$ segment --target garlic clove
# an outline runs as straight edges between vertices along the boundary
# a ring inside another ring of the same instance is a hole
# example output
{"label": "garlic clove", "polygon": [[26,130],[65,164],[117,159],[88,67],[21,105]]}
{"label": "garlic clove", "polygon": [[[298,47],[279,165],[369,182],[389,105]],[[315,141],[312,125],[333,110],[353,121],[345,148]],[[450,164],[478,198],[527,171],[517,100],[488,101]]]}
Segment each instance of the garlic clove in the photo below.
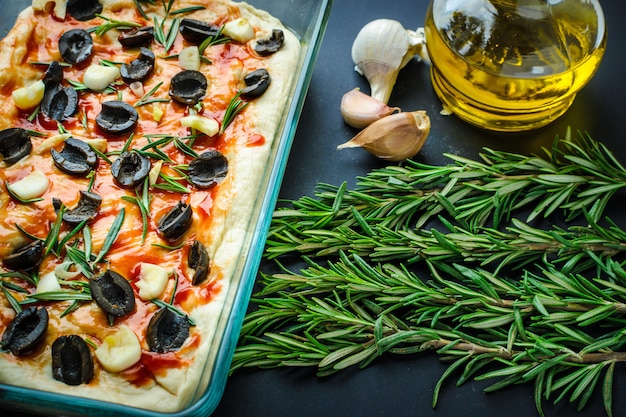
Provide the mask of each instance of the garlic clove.
{"label": "garlic clove", "polygon": [[357,88],[345,93],[342,98],[340,110],[345,122],[349,125],[356,128],[361,129],[382,118],[400,110],[398,107],[390,107],[384,103],[362,92]]}
{"label": "garlic clove", "polygon": [[361,147],[379,158],[389,161],[399,162],[413,157],[421,150],[430,132],[430,119],[425,111],[417,111],[413,112],[404,112],[392,114],[372,123],[349,141],[338,146],[338,149]]}
{"label": "garlic clove", "polygon": [[352,58],[355,64],[355,70],[364,76],[370,84],[372,97],[386,104],[388,101],[399,72],[413,57],[421,46],[419,42],[410,38],[409,33],[399,21],[388,19],[378,19],[368,23],[359,31],[352,45]]}

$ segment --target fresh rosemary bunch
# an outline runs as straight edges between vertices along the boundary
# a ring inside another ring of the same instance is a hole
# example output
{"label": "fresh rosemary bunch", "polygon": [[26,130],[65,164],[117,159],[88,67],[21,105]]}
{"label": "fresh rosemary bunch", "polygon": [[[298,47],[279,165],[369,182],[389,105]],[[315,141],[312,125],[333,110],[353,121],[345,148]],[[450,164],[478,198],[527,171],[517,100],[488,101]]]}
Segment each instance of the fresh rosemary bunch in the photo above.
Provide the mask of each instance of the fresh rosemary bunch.
{"label": "fresh rosemary bunch", "polygon": [[442,213],[454,219],[465,229],[472,231],[489,223],[496,228],[504,224],[515,214],[530,208],[525,222],[552,215],[556,210],[563,210],[569,221],[595,205],[594,221],[600,220],[605,206],[616,191],[626,186],[626,169],[605,146],[583,134],[575,141],[569,130],[564,139],[556,138],[551,150],[545,149],[546,157],[529,156],[487,149],[481,154],[482,162],[453,155],[445,155],[453,161],[446,166],[432,166],[409,160],[404,166],[393,166],[373,171],[360,178],[355,190],[347,190],[345,183],[339,186],[320,184],[314,198],[306,196],[291,203],[292,207],[277,210],[268,241],[269,246],[281,246],[281,237],[285,235],[304,236],[317,229],[328,230],[357,223],[378,224],[391,229],[406,227],[421,228]]}
{"label": "fresh rosemary bunch", "polygon": [[[374,171],[359,179],[356,190],[322,184],[314,198],[304,197],[276,211],[268,237],[265,258],[274,259],[279,271],[261,273],[258,292],[254,295],[233,360],[233,370],[246,367],[316,366],[320,375],[327,375],[353,365],[366,366],[382,354],[411,354],[433,350],[450,364],[435,388],[433,406],[445,381],[457,375],[457,385],[472,379],[496,379],[487,392],[513,384],[534,382],[536,408],[543,417],[542,401],[576,401],[582,409],[597,388],[601,388],[607,415],[612,416],[612,386],[616,364],[626,361],[626,318],[625,230],[604,216],[605,208],[615,193],[626,185],[626,170],[607,148],[585,135],[574,141],[569,133],[557,141],[544,159],[485,149],[480,162],[450,155],[453,163],[440,167],[411,162]],[[565,227],[555,224],[566,219]]]}

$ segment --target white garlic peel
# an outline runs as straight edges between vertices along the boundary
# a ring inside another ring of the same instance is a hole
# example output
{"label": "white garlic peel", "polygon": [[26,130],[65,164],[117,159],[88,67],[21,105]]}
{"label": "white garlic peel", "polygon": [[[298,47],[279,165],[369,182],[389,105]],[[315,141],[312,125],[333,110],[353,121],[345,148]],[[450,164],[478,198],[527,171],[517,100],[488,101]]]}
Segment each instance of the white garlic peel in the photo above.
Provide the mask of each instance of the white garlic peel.
{"label": "white garlic peel", "polygon": [[355,70],[366,78],[370,84],[372,97],[386,104],[388,101],[400,70],[417,54],[425,50],[425,38],[421,37],[419,31],[407,31],[399,21],[388,19],[377,19],[366,24],[357,35],[352,46],[352,58],[355,64]]}
{"label": "white garlic peel", "polygon": [[384,160],[398,162],[411,158],[419,153],[428,137],[431,125],[430,119],[425,111],[421,111],[395,113],[372,123],[349,141],[338,146],[338,149],[361,147],[375,156]]}
{"label": "white garlic peel", "polygon": [[362,92],[357,87],[349,92],[345,93],[342,99],[340,108],[343,119],[349,125],[355,128],[360,129],[364,128],[373,122],[400,110],[398,107],[390,107],[386,104]]}

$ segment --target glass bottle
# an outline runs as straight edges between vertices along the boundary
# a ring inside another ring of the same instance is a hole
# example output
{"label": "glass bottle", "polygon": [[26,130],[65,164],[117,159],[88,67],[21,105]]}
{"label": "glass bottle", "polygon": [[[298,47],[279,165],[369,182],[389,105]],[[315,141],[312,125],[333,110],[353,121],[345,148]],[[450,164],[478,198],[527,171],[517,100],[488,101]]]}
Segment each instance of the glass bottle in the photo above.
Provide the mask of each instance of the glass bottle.
{"label": "glass bottle", "polygon": [[427,47],[432,62],[431,75],[435,91],[446,107],[462,119],[479,127],[500,131],[519,131],[542,127],[560,116],[571,106],[576,94],[592,77],[600,64],[606,45],[606,30],[604,16],[598,0],[432,0],[427,12],[425,26]]}

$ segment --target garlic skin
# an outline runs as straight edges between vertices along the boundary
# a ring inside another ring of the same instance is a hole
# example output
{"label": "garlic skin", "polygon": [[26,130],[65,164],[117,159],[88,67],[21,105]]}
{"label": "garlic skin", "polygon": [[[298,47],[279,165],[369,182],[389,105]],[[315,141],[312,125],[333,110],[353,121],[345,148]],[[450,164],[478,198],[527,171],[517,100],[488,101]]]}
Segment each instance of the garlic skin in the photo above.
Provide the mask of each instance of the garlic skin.
{"label": "garlic skin", "polygon": [[430,119],[425,111],[395,113],[372,123],[349,141],[338,146],[338,149],[361,147],[377,157],[387,161],[400,162],[413,157],[420,151],[429,135],[431,126]]}
{"label": "garlic skin", "polygon": [[352,46],[352,58],[355,64],[355,70],[367,78],[371,88],[371,96],[380,101],[387,104],[399,72],[416,54],[422,56],[425,49],[425,38],[423,32],[406,30],[399,21],[388,19],[377,19],[366,24],[357,35]]}
{"label": "garlic skin", "polygon": [[401,111],[399,107],[390,107],[386,104],[362,92],[357,88],[345,93],[342,98],[340,110],[343,118],[346,123],[354,128],[361,129],[380,119],[393,113]]}

